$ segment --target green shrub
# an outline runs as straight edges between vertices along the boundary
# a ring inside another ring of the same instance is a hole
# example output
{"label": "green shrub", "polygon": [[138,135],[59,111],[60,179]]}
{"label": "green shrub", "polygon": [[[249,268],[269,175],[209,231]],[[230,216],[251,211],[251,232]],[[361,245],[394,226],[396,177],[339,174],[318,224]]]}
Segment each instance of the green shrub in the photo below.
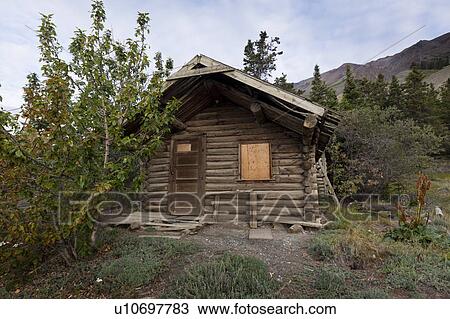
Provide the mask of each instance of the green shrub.
{"label": "green shrub", "polygon": [[325,266],[318,269],[313,284],[314,289],[317,291],[317,297],[322,298],[343,298],[348,296],[349,291],[346,285],[346,281],[348,273],[341,268],[334,266]]}
{"label": "green shrub", "polygon": [[384,267],[384,271],[386,274],[386,280],[391,288],[401,288],[407,290],[416,290],[418,281],[418,274],[415,268],[414,261],[411,256],[396,256],[392,258],[386,263]]}
{"label": "green shrub", "polygon": [[164,265],[164,263],[156,253],[152,252],[147,253],[140,253],[124,256],[109,263],[103,264],[97,276],[102,279],[105,284],[110,286],[113,288],[119,288],[125,286],[131,286],[138,287],[153,280],[160,272]]}
{"label": "green shrub", "polygon": [[333,260],[341,264],[346,265],[353,269],[364,269],[369,265],[377,261],[386,254],[386,251],[381,237],[363,225],[356,224],[346,229],[330,230],[324,231],[316,235],[311,241],[309,247],[309,253],[318,260]]}
{"label": "green shrub", "polygon": [[334,244],[332,240],[331,236],[321,235],[316,235],[309,244],[308,248],[308,252],[317,260],[322,261],[327,260],[331,260],[335,257],[334,250]]}
{"label": "green shrub", "polygon": [[382,269],[386,276],[386,280],[389,286],[393,288],[400,288],[411,291],[417,290],[421,287],[429,287],[444,294],[450,294],[450,287],[448,284],[450,281],[450,262],[436,252],[427,250],[415,250],[407,247],[403,249],[398,246],[397,254],[389,258]]}
{"label": "green shrub", "polygon": [[166,294],[166,297],[173,298],[269,298],[275,297],[275,293],[279,285],[269,274],[267,267],[263,262],[253,257],[226,254],[210,262],[196,265],[188,270],[172,284],[172,286]]}
{"label": "green shrub", "polygon": [[414,243],[418,243],[426,247],[432,244],[441,245],[445,246],[449,244],[449,238],[447,234],[446,230],[439,230],[438,227],[429,227],[426,225],[422,225],[413,226],[406,224],[402,224],[402,225],[393,229],[389,231],[385,234],[385,238],[391,239],[395,241],[400,241]]}
{"label": "green shrub", "polygon": [[448,222],[443,218],[435,218],[431,223],[429,226],[437,232],[437,233],[446,234],[449,229],[450,231],[450,228]]}
{"label": "green shrub", "polygon": [[141,286],[154,280],[168,265],[169,260],[182,254],[189,254],[196,250],[195,246],[186,242],[162,238],[138,238],[130,234],[123,237],[123,239],[114,241],[112,249],[112,255],[116,258],[111,261],[103,263],[96,276],[103,280],[99,286],[101,291],[105,291],[111,293],[120,293],[122,288],[137,287]]}
{"label": "green shrub", "polygon": [[389,294],[383,289],[377,288],[369,288],[354,293],[352,294],[352,298],[359,299],[386,299],[390,298]]}
{"label": "green shrub", "polygon": [[[138,290],[136,289],[151,283],[154,279],[170,266],[170,263],[180,256],[195,252],[198,247],[188,242],[162,238],[151,238],[139,237],[135,234],[123,229],[106,227],[99,229],[97,236],[97,255],[78,259],[69,266],[60,258],[55,258],[48,260],[44,267],[39,268],[28,280],[27,284],[8,286],[2,278],[0,278],[0,296],[6,291],[6,296],[26,298],[66,298],[70,296],[77,298],[122,297],[136,297]],[[20,293],[15,294],[16,288],[20,288]]]}

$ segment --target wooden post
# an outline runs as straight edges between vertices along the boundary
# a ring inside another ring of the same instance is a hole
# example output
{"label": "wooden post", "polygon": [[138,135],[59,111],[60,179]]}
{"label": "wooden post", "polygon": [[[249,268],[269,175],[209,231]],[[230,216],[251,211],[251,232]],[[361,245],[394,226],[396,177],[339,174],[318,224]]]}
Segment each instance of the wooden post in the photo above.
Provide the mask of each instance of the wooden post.
{"label": "wooden post", "polygon": [[218,220],[218,214],[220,203],[220,195],[215,195],[214,199],[213,208],[213,218],[216,223]]}
{"label": "wooden post", "polygon": [[266,120],[266,118],[263,112],[261,105],[257,102],[253,102],[250,107],[251,112],[253,113],[255,117],[258,124],[263,124]]}
{"label": "wooden post", "polygon": [[250,228],[257,228],[257,194],[254,192],[250,192],[249,196],[250,198]]}
{"label": "wooden post", "polygon": [[318,121],[316,116],[312,114],[308,114],[305,119],[303,125],[303,144],[306,145],[311,145],[313,142],[313,137],[316,126]]}

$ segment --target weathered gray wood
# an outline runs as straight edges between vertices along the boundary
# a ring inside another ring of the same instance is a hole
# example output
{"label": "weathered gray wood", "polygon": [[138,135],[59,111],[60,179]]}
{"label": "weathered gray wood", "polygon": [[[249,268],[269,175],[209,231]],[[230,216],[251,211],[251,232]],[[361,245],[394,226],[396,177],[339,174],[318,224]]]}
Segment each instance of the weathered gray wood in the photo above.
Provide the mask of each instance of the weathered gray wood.
{"label": "weathered gray wood", "polygon": [[[277,213],[288,216],[291,212],[297,215],[304,211],[305,204],[303,156],[301,156],[303,149],[301,138],[298,134],[293,134],[284,128],[271,122],[267,122],[261,125],[255,121],[249,106],[248,110],[235,105],[220,104],[207,107],[185,122],[187,126],[185,130],[176,134],[180,139],[192,133],[206,134],[206,157],[205,184],[206,196],[204,200],[205,214],[219,215],[216,220],[234,220],[233,215],[241,216],[236,218],[250,221],[250,203],[249,192],[254,192],[258,200],[256,210],[260,213]],[[239,145],[243,142],[261,142],[271,142],[272,158],[272,181],[258,182],[245,182],[239,181]],[[169,152],[165,143],[165,149],[153,155],[146,170],[147,174],[145,190],[158,191],[159,195],[153,198],[161,198],[167,189]],[[154,213],[167,211],[167,200],[159,205],[158,201],[152,200],[146,207],[147,211]],[[194,216],[187,216],[187,220],[196,220]],[[292,200],[285,197],[292,194]],[[239,196],[233,198],[239,191]],[[275,191],[281,191],[278,195]]]}
{"label": "weathered gray wood", "polygon": [[229,72],[230,71],[235,70],[231,67],[227,66],[215,65],[216,66],[212,66],[201,68],[189,70],[184,70],[180,72],[178,72],[168,77],[167,81],[171,81],[188,77],[204,75],[215,73]]}
{"label": "weathered gray wood", "polygon": [[253,192],[251,192],[250,195],[250,204],[249,202],[250,210],[250,228],[257,228],[257,219],[258,209],[257,198],[257,194]]}
{"label": "weathered gray wood", "polygon": [[172,124],[171,124],[174,128],[178,130],[182,130],[186,129],[187,125],[182,122],[178,119],[174,118],[176,119],[173,119]]}
{"label": "weathered gray wood", "polygon": [[319,229],[324,227],[324,224],[317,223],[304,221],[299,217],[297,218],[293,217],[277,216],[264,216],[258,215],[257,218],[262,221],[269,222],[281,223],[286,224],[290,224],[292,225],[297,224],[308,227],[315,228],[319,228]]}
{"label": "weathered gray wood", "polygon": [[303,125],[303,144],[307,145],[311,145],[313,142],[313,137],[314,133],[317,123],[318,123],[317,119],[318,118],[314,115],[311,114],[306,117],[304,122]]}
{"label": "weathered gray wood", "polygon": [[255,102],[251,104],[250,109],[256,119],[257,123],[261,125],[262,124],[266,122],[266,118],[264,114],[263,110],[260,104],[256,102]]}

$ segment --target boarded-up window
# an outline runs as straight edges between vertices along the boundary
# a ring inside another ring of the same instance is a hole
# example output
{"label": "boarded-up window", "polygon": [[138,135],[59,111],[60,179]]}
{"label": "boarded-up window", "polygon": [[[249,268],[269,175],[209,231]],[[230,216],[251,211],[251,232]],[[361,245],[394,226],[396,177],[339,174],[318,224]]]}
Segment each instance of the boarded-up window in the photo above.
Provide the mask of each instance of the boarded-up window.
{"label": "boarded-up window", "polygon": [[255,144],[240,144],[240,162],[241,180],[267,180],[271,179],[270,147],[269,143],[259,143]]}
{"label": "boarded-up window", "polygon": [[191,144],[189,143],[181,143],[177,144],[177,153],[179,153],[190,152],[191,150]]}

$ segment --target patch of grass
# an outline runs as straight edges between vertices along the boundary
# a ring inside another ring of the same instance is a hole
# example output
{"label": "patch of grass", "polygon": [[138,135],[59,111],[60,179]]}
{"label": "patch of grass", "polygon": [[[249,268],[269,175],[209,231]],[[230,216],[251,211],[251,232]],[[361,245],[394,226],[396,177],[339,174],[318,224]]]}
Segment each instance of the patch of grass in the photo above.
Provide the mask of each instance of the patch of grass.
{"label": "patch of grass", "polygon": [[[195,252],[197,247],[187,242],[161,238],[140,238],[134,233],[118,228],[101,230],[98,235],[98,252],[93,256],[75,261],[69,266],[56,256],[41,267],[26,284],[12,289],[6,292],[11,297],[16,298],[20,297],[31,298],[90,298],[113,297],[131,298],[136,296],[136,289],[150,284],[178,257]],[[0,295],[4,294],[0,284]],[[18,287],[21,293],[14,293]]]}
{"label": "patch of grass", "polygon": [[450,243],[448,234],[446,229],[440,229],[431,225],[420,225],[412,227],[408,225],[402,225],[392,229],[384,235],[386,236],[384,237],[397,241],[409,242],[413,244],[418,244],[422,245],[426,247],[432,244],[444,247],[448,247],[449,243]]}
{"label": "patch of grass", "polygon": [[295,292],[291,295],[296,298],[309,298],[333,299],[340,298],[353,298],[354,291],[360,290],[360,283],[359,276],[355,276],[351,271],[341,266],[334,264],[321,264],[323,265],[309,269],[305,269],[293,279],[293,288]]}
{"label": "patch of grass", "polygon": [[352,298],[357,299],[386,299],[390,298],[390,297],[389,293],[385,290],[381,288],[367,288],[369,289],[365,289],[358,291],[357,291],[352,294]]}
{"label": "patch of grass", "polygon": [[[322,269],[320,273],[314,272],[313,280],[303,273],[299,279],[303,281],[303,286],[296,284],[304,294],[307,289],[307,283],[315,286],[316,294],[307,295],[312,298],[323,296],[341,296],[345,295],[349,298],[386,298],[390,295],[401,296],[437,298],[438,297],[450,297],[450,261],[448,228],[446,222],[441,221],[427,226],[426,231],[431,243],[425,246],[419,241],[395,241],[385,237],[381,228],[372,223],[360,223],[346,229],[326,230],[319,232],[311,240],[309,244],[309,252],[315,259],[325,263],[334,263],[334,270]],[[334,276],[334,281],[343,286],[342,270],[340,275],[339,267],[344,271],[349,271],[354,282],[352,283],[347,282],[347,290],[339,291],[331,282],[327,288],[326,283]],[[365,286],[368,278],[371,283],[372,290],[368,290]],[[360,274],[364,279],[358,280]],[[352,289],[353,293],[347,293]]]}
{"label": "patch of grass", "polygon": [[334,232],[328,231],[317,235],[312,239],[308,246],[308,252],[317,260],[322,261],[331,260],[334,258],[335,254],[334,250],[335,248]]}
{"label": "patch of grass", "polygon": [[127,289],[139,287],[154,280],[168,265],[169,261],[178,256],[191,253],[195,251],[195,247],[191,244],[182,241],[160,238],[143,238],[129,237],[120,242],[117,242],[112,249],[112,255],[116,258],[108,262],[101,264],[96,276],[103,281],[97,286],[101,288],[100,291],[104,291],[114,296],[119,292],[119,296]]}
{"label": "patch of grass", "polygon": [[417,289],[418,279],[418,274],[415,268],[415,264],[414,260],[411,260],[411,256],[404,256],[399,255],[391,258],[384,266],[383,270],[386,274],[386,281],[391,288],[399,288],[411,291]]}
{"label": "patch of grass", "polygon": [[426,291],[430,289],[445,296],[450,296],[450,287],[448,283],[450,282],[450,261],[443,256],[440,255],[440,251],[434,251],[430,249],[423,249],[404,244],[399,244],[392,247],[395,251],[391,257],[387,259],[382,269],[386,276],[386,283],[392,288],[400,288],[409,291],[417,291],[421,290]]}
{"label": "patch of grass", "polygon": [[312,256],[319,260],[333,260],[341,264],[346,265],[353,269],[364,269],[368,266],[378,261],[387,253],[381,236],[364,225],[355,224],[351,227],[344,229],[323,231],[315,236],[311,241],[309,247],[309,251]]}
{"label": "patch of grass", "polygon": [[253,257],[225,254],[219,258],[206,263],[196,265],[188,270],[172,284],[165,297],[173,298],[273,298],[279,286],[278,282],[271,278],[266,265],[261,261]]}
{"label": "patch of grass", "polygon": [[333,266],[326,266],[319,268],[315,275],[315,279],[313,285],[317,293],[317,298],[324,298],[328,299],[337,298],[344,298],[348,297],[349,293],[348,288],[346,284],[346,280],[349,275],[348,272],[339,267]]}

